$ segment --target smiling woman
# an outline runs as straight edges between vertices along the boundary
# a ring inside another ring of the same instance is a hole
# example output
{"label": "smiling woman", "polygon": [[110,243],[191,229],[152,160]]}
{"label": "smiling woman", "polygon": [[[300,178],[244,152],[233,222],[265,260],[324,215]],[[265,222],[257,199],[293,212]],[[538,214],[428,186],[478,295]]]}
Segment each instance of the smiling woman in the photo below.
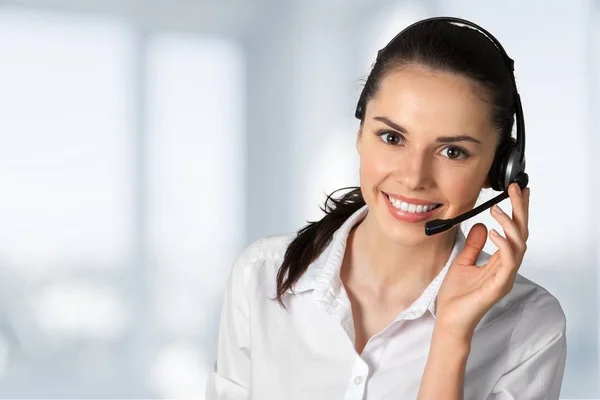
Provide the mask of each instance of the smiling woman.
{"label": "smiling woman", "polygon": [[[360,158],[360,185],[337,200],[330,195],[325,205],[326,216],[294,233],[261,238],[246,249],[233,267],[223,306],[217,363],[208,383],[208,399],[335,399],[382,399],[386,398],[429,399],[558,399],[566,358],[565,317],[559,302],[544,288],[518,274],[528,239],[529,189],[497,177],[496,168],[512,140],[511,133],[515,119],[521,125],[520,103],[511,69],[499,48],[472,23],[455,24],[456,19],[434,18],[411,25],[379,52],[358,103],[355,116],[360,120],[355,145]],[[483,224],[475,225],[466,236],[456,227],[432,236],[426,235],[423,226],[433,219],[451,219],[472,209],[482,188],[508,190],[513,211],[511,217],[495,206],[491,214],[504,230],[504,237],[492,229],[489,236],[499,250],[491,255],[481,252],[489,233]]]}

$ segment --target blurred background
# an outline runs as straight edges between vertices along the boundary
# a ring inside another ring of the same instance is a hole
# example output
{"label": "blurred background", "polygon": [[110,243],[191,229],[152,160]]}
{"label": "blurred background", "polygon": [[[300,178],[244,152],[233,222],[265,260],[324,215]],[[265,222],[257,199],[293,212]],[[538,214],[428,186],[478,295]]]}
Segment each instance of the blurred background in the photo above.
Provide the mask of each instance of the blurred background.
{"label": "blurred background", "polygon": [[[562,393],[564,399],[600,398],[598,311],[600,216],[593,199],[598,199],[600,86],[600,2],[584,1],[371,0],[287,1],[265,0],[25,0],[0,3],[0,397],[73,398],[204,398],[205,380],[216,356],[217,329],[223,291],[233,262],[246,245],[262,236],[294,231],[319,217],[326,192],[358,183],[358,159],[354,146],[358,122],[352,117],[360,89],[378,49],[409,23],[428,16],[449,15],[471,19],[494,34],[514,60],[528,130],[527,159],[532,188],[529,249],[520,273],[548,289],[560,300],[568,319],[568,358]],[[495,225],[487,213],[468,224],[480,221]],[[482,193],[482,201],[494,194]]]}

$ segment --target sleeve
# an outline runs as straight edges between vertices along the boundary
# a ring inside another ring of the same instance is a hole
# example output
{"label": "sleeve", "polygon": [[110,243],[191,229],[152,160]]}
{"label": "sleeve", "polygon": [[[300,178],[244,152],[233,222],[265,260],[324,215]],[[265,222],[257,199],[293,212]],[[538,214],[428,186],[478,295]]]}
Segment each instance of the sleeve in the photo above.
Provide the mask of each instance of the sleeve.
{"label": "sleeve", "polygon": [[565,367],[567,350],[566,335],[566,318],[558,300],[546,292],[536,298],[524,308],[521,317],[512,334],[507,366],[507,370],[498,381],[487,399],[492,400],[514,400],[518,399],[539,400],[559,400],[560,393]]}
{"label": "sleeve", "polygon": [[260,241],[256,241],[245,249],[234,263],[225,291],[219,326],[218,340],[217,359],[212,369],[209,373],[206,390],[206,400],[246,400],[250,398],[251,358],[249,323],[249,308],[246,294],[247,274],[258,258]]}

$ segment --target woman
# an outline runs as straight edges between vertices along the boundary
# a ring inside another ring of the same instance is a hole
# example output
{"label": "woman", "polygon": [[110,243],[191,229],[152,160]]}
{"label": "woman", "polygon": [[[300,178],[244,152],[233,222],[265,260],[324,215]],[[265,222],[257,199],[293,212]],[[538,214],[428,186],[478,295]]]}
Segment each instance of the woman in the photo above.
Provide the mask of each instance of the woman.
{"label": "woman", "polygon": [[452,218],[472,209],[482,188],[490,187],[490,171],[500,147],[510,139],[515,117],[515,90],[510,69],[498,48],[480,31],[441,20],[426,20],[407,28],[380,52],[366,83],[356,112],[361,124],[355,142],[360,158],[360,186],[325,207],[326,216],[295,233],[262,238],[248,247],[234,264],[224,299],[216,367],[208,381],[207,399],[462,399],[558,399],[566,357],[565,316],[558,301],[542,287],[517,274],[525,253],[528,234],[529,187],[522,190],[514,183],[507,188],[512,207],[512,218],[495,205],[490,212],[504,230],[504,237],[493,229],[488,237],[499,249],[492,256],[482,252],[488,233],[484,224],[474,225],[466,238],[457,226],[431,237],[424,234],[424,224],[430,220]]}

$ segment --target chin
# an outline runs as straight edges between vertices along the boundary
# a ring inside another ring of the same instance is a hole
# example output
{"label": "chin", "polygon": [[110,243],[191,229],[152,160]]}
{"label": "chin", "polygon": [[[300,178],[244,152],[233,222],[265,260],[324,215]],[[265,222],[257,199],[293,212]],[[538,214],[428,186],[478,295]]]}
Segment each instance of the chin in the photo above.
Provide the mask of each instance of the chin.
{"label": "chin", "polygon": [[378,222],[377,222],[382,234],[388,241],[398,245],[411,247],[420,245],[428,241],[432,237],[425,235],[424,223],[403,223],[390,218],[390,216],[385,214],[388,211],[383,209],[384,213],[381,213],[377,216]]}

